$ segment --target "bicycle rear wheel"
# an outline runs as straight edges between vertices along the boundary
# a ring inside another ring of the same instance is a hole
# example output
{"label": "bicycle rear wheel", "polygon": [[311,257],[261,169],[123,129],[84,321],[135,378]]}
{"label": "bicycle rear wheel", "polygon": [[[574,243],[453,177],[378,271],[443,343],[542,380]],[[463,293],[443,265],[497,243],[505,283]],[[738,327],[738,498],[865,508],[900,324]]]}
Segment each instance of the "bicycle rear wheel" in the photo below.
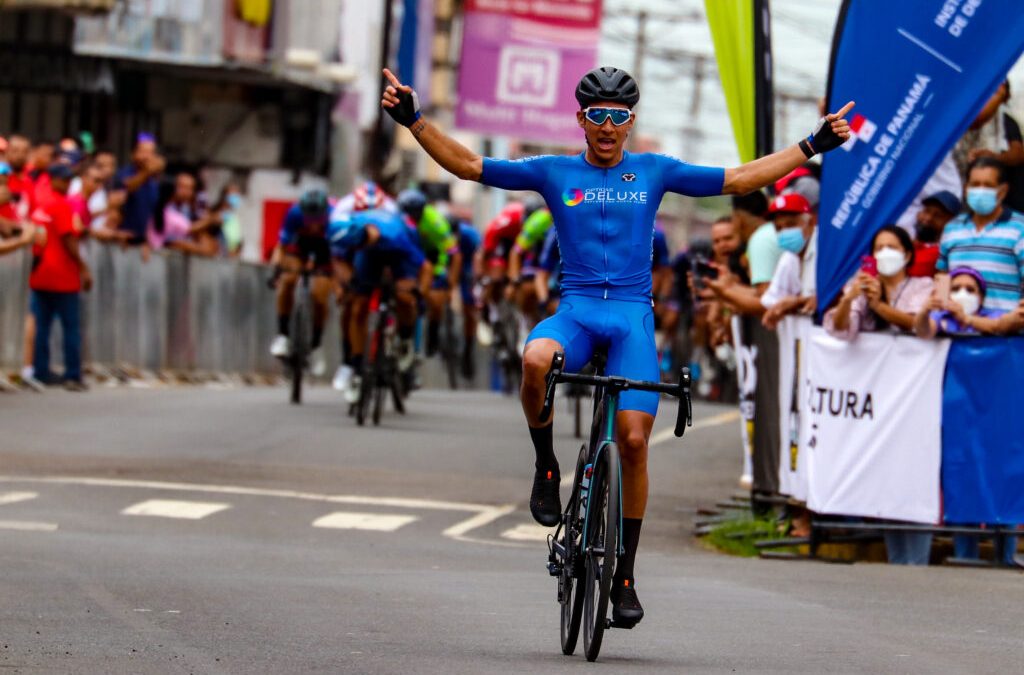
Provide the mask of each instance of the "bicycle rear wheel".
{"label": "bicycle rear wheel", "polygon": [[585,654],[588,661],[595,661],[599,654],[605,630],[608,624],[607,613],[608,604],[617,553],[619,520],[619,489],[620,483],[619,454],[615,443],[608,443],[602,448],[594,465],[588,501],[583,550],[585,568],[584,583],[584,638]]}

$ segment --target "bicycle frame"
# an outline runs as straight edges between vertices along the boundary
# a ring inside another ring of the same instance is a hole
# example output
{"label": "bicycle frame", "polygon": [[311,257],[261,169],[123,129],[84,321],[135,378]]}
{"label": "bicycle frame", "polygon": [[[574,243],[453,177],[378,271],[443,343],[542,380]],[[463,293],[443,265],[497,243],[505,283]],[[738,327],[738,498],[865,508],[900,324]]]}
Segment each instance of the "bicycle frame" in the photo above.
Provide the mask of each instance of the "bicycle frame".
{"label": "bicycle frame", "polygon": [[[688,368],[681,368],[679,381],[674,384],[668,384],[630,380],[619,376],[604,377],[604,356],[596,357],[597,374],[564,373],[564,353],[556,352],[553,357],[551,368],[546,378],[547,385],[544,404],[539,417],[543,421],[549,420],[553,407],[555,386],[560,383],[574,383],[594,386],[594,408],[585,466],[594,466],[597,462],[601,451],[610,443],[615,443],[617,429],[616,420],[621,392],[632,389],[666,393],[680,398],[674,433],[678,437],[683,437],[686,426],[692,426],[692,402],[690,396],[690,376]],[[554,533],[554,550],[564,557],[567,551],[558,544],[558,538],[567,523],[561,522]],[[590,505],[588,500],[582,534],[584,542],[589,531],[590,515]],[[577,476],[577,482],[573,487],[573,499],[582,492]],[[619,529],[621,532],[621,489],[619,495]],[[623,549],[621,540],[618,547],[620,555]],[[621,486],[621,469],[617,478]]]}

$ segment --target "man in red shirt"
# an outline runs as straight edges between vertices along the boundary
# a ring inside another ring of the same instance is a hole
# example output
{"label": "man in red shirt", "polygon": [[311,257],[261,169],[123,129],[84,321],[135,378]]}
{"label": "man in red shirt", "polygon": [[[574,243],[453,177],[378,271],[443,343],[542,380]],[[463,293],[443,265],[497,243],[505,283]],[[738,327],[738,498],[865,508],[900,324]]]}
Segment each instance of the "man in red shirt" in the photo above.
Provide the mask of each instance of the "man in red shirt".
{"label": "man in red shirt", "polygon": [[33,250],[35,260],[30,279],[32,313],[36,320],[33,367],[35,378],[46,383],[53,383],[55,379],[49,368],[49,352],[50,332],[54,318],[59,318],[62,324],[65,369],[64,380],[66,388],[72,391],[84,391],[86,387],[82,381],[81,360],[80,291],[90,289],[92,280],[88,268],[79,251],[80,227],[66,196],[73,174],[71,168],[63,164],[53,164],[48,171],[50,188],[35,205],[30,215],[32,221],[47,231],[46,244]]}
{"label": "man in red shirt", "polygon": [[947,223],[961,211],[960,199],[950,191],[944,190],[929,196],[922,201],[922,209],[917,213],[914,245],[915,249],[914,262],[908,270],[909,275],[915,277],[934,277],[936,272],[936,265],[939,255],[939,243]]}
{"label": "man in red shirt", "polygon": [[9,137],[6,155],[6,161],[12,171],[8,178],[8,186],[13,201],[19,208],[19,215],[26,215],[34,192],[34,184],[29,174],[28,163],[31,147],[29,138],[16,134]]}

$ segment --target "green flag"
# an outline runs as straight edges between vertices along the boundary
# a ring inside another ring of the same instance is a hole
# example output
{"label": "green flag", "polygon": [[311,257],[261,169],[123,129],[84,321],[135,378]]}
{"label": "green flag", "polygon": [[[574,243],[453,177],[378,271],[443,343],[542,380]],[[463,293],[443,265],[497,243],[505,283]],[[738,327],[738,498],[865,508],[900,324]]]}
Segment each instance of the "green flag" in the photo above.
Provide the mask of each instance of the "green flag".
{"label": "green flag", "polygon": [[770,45],[767,16],[767,2],[760,0],[705,0],[705,6],[714,44],[719,73],[727,104],[739,155],[743,163],[772,151],[772,111]]}

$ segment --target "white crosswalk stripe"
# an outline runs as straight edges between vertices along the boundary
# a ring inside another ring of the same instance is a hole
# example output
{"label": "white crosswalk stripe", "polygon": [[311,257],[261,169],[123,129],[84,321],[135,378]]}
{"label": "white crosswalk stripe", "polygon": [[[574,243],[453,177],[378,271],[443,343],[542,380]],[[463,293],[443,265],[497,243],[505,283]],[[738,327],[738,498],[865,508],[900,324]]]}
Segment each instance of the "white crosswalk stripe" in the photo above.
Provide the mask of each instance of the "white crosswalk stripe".
{"label": "white crosswalk stripe", "polygon": [[31,500],[38,497],[38,493],[25,491],[21,492],[13,491],[0,493],[0,506],[22,502]]}
{"label": "white crosswalk stripe", "polygon": [[169,518],[199,520],[221,511],[231,508],[230,504],[223,503],[176,500],[167,500],[153,499],[138,503],[124,509],[121,513],[125,515],[161,517]]}
{"label": "white crosswalk stripe", "polygon": [[312,527],[336,529],[349,529],[388,532],[393,532],[406,525],[419,520],[416,516],[389,514],[380,514],[349,512],[335,512],[321,517],[312,523]]}
{"label": "white crosswalk stripe", "polygon": [[33,532],[52,532],[58,530],[58,525],[53,523],[30,521],[18,521],[0,520],[0,529]]}
{"label": "white crosswalk stripe", "polygon": [[525,523],[504,531],[500,537],[515,541],[547,541],[548,536],[554,532],[554,528],[549,528],[538,524],[530,523]]}

